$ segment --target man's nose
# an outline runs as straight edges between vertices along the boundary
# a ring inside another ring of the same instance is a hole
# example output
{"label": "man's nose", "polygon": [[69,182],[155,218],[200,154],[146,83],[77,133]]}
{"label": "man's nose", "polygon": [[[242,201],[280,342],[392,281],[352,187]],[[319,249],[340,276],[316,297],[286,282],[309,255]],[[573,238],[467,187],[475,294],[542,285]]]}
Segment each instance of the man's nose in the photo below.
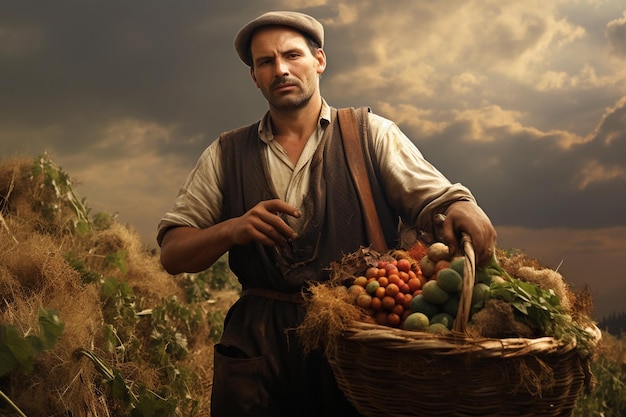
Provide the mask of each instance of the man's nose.
{"label": "man's nose", "polygon": [[287,61],[283,59],[277,59],[275,68],[276,76],[280,77],[288,74],[289,72]]}

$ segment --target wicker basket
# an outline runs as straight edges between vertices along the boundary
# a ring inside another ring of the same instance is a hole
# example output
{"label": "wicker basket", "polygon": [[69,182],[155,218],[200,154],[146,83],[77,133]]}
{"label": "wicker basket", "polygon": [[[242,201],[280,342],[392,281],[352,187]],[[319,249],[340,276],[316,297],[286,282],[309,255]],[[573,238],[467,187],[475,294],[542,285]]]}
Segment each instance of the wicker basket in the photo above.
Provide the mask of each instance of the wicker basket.
{"label": "wicker basket", "polygon": [[582,358],[574,343],[564,344],[551,337],[531,339],[520,338],[500,339],[473,339],[465,334],[470,310],[471,296],[475,273],[474,254],[470,239],[466,237],[463,243],[466,258],[463,291],[454,329],[450,334],[442,335],[404,330],[352,320],[327,355],[340,388],[361,414],[368,417],[395,416],[445,417],[482,416],[571,416],[578,396],[584,386],[590,386],[589,357]]}

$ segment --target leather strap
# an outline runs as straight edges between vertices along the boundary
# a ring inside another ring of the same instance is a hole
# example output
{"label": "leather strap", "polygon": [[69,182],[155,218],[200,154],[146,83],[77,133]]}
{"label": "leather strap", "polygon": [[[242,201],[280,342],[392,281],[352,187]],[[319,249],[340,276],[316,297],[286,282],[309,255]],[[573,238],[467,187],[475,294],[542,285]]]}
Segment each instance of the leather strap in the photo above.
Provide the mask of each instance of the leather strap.
{"label": "leather strap", "polygon": [[273,290],[264,288],[250,288],[242,291],[241,297],[250,296],[254,296],[259,297],[296,304],[304,304],[305,300],[303,294],[299,292],[290,293]]}
{"label": "leather strap", "polygon": [[[371,190],[371,186],[365,164],[364,154],[362,146],[362,139],[357,124],[355,108],[343,108],[338,110],[338,118],[348,165],[353,181],[360,199],[362,210],[365,217],[366,232],[372,249],[382,253],[387,250],[386,243]],[[364,113],[362,117],[368,117]]]}

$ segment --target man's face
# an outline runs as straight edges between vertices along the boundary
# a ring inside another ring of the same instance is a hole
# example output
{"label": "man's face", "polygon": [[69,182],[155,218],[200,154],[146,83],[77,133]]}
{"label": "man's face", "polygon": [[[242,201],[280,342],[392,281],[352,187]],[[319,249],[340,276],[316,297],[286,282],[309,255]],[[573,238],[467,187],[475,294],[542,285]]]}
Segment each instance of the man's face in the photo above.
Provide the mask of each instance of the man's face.
{"label": "man's face", "polygon": [[276,26],[269,26],[258,29],[253,35],[251,45],[251,52],[254,65],[251,69],[251,75],[256,85],[268,101],[271,107],[281,110],[288,110],[297,109],[305,106],[315,94],[319,94],[319,75],[324,71],[326,63],[325,55],[320,48],[313,56],[304,36],[299,32],[286,27]]}

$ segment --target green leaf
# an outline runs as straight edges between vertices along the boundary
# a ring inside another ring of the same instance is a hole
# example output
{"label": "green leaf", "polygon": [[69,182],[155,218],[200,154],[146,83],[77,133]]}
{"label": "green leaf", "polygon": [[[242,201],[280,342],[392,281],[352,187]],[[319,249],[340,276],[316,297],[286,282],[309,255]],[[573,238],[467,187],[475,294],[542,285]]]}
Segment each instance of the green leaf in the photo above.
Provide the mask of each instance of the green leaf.
{"label": "green leaf", "polygon": [[173,399],[165,399],[158,396],[153,392],[145,388],[139,395],[139,401],[135,410],[133,410],[132,416],[143,417],[157,417],[171,415],[176,410],[177,402]]}
{"label": "green leaf", "polygon": [[135,405],[133,396],[125,381],[117,368],[113,370],[114,376],[113,382],[111,380],[111,385],[112,395],[130,408],[134,408]]}
{"label": "green leaf", "polygon": [[25,337],[26,342],[31,346],[33,353],[35,357],[41,353],[42,351],[46,349],[43,339],[35,335],[32,335],[32,334]]}
{"label": "green leaf", "polygon": [[60,321],[58,313],[56,310],[46,310],[42,308],[39,311],[39,324],[43,334],[43,349],[51,349],[58,341],[64,330],[64,324]]}
{"label": "green leaf", "polygon": [[3,326],[3,334],[1,339],[3,344],[10,352],[22,371],[29,374],[33,369],[34,353],[33,348],[27,340],[21,336],[17,330],[12,326]]}
{"label": "green leaf", "polygon": [[116,295],[119,285],[118,281],[113,277],[107,277],[109,278],[105,279],[101,287],[101,293],[104,297],[105,298],[110,298]]}
{"label": "green leaf", "polygon": [[113,253],[105,256],[105,264],[110,267],[114,267],[118,269],[123,274],[127,273],[128,268],[126,260],[127,254],[126,250],[120,250]]}
{"label": "green leaf", "polygon": [[0,377],[10,372],[18,366],[18,362],[12,353],[6,345],[0,341]]}

